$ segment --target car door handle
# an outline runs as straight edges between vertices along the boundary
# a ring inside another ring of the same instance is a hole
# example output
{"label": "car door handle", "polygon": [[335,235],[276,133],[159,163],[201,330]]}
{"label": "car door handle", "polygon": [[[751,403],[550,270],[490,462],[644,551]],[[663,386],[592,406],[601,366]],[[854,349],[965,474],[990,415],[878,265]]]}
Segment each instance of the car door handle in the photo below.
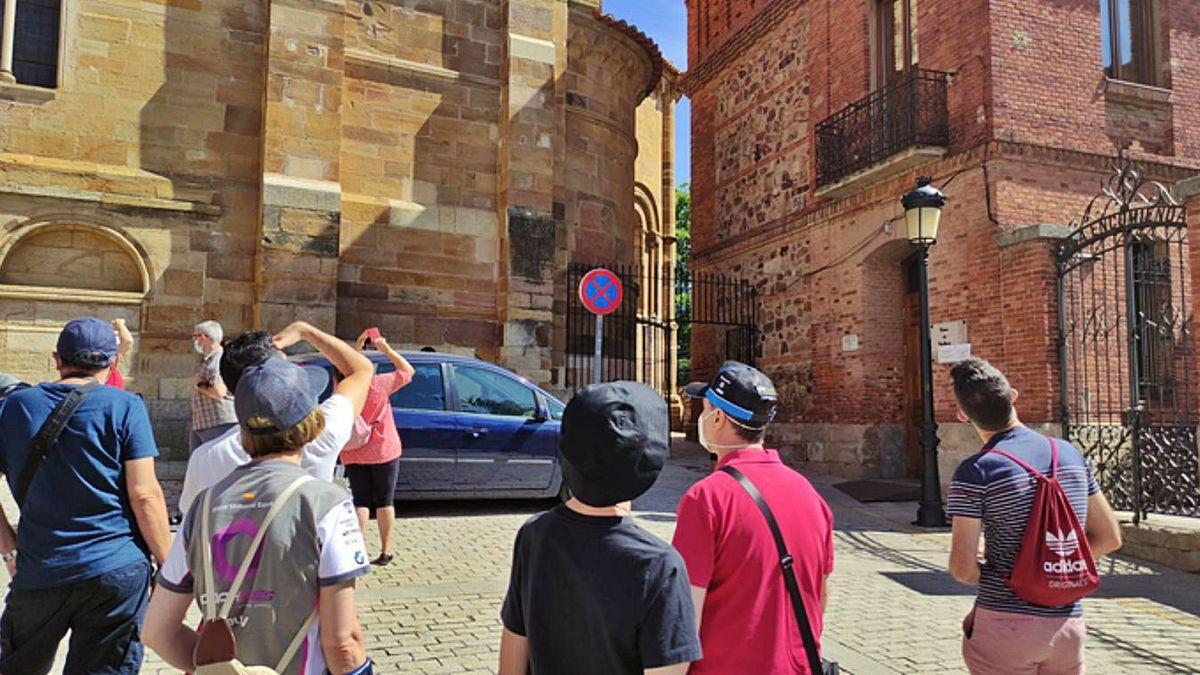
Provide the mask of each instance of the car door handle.
{"label": "car door handle", "polygon": [[488,433],[487,429],[480,428],[476,429],[473,429],[469,432],[472,438],[476,439],[480,438]]}

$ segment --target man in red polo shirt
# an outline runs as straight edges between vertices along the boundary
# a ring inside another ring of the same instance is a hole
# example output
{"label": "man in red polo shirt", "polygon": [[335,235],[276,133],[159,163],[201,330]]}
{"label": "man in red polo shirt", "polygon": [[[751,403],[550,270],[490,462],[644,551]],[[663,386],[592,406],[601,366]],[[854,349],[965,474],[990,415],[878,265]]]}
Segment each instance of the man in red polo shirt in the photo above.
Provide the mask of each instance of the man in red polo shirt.
{"label": "man in red polo shirt", "polygon": [[689,396],[704,399],[704,411],[698,420],[701,445],[718,456],[717,471],[692,486],[680,500],[673,543],[685,561],[700,624],[703,659],[693,663],[689,673],[809,673],[808,660],[781,570],[779,554],[764,516],[736,479],[719,469],[732,465],[754,484],[775,516],[791,557],[807,616],[819,646],[826,597],[826,579],[833,569],[832,512],[806,478],[782,464],[777,452],[763,447],[764,434],[776,411],[777,393],[769,378],[749,365],[726,361],[710,383],[693,383],[686,389]]}

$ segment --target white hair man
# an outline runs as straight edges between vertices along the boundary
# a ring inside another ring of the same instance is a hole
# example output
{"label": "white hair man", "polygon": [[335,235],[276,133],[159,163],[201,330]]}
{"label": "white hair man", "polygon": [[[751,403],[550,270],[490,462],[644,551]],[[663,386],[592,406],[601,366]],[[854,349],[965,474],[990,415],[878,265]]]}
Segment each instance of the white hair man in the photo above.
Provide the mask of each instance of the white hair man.
{"label": "white hair man", "polygon": [[233,395],[228,389],[221,377],[219,367],[222,351],[223,328],[218,322],[209,320],[199,323],[194,327],[192,339],[195,351],[201,355],[202,361],[193,378],[193,392],[191,405],[192,417],[192,426],[189,438],[189,452],[204,443],[222,435],[237,424]]}

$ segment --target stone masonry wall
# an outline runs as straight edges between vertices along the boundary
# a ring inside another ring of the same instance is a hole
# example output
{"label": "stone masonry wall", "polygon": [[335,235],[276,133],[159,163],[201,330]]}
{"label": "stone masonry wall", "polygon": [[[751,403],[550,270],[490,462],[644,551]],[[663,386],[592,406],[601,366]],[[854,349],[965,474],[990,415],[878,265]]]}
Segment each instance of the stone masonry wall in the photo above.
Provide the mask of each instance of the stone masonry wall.
{"label": "stone masonry wall", "polygon": [[9,251],[30,231],[63,232],[82,226],[100,232],[128,253],[108,288],[129,292],[129,266],[145,270],[145,283],[129,296],[106,290],[85,298],[53,289],[96,284],[64,274],[54,287],[26,285],[1,301],[5,341],[0,367],[36,382],[51,377],[49,352],[61,321],[86,313],[127,319],[137,338],[135,357],[122,365],[131,389],[146,395],[161,445],[179,451],[187,432],[190,375],[197,362],[189,344],[193,324],[212,317],[234,332],[252,324],[254,263],[260,194],[260,142],[263,90],[262,65],[267,3],[197,0],[141,5],[105,0],[64,2],[63,53],[59,87],[51,92],[11,86],[0,92],[0,222],[5,230],[0,246]]}
{"label": "stone masonry wall", "polygon": [[[189,342],[192,326],[202,319],[218,319],[230,335],[254,327],[274,328],[301,316],[351,339],[365,326],[378,325],[401,347],[430,346],[498,361],[541,383],[551,381],[553,306],[568,253],[568,236],[593,203],[609,206],[613,218],[588,220],[589,233],[609,239],[612,254],[633,255],[634,112],[662,68],[656,48],[633,29],[597,15],[598,3],[587,0],[375,0],[348,4],[335,0],[171,0],[165,3],[74,0],[65,4],[60,85],[52,90],[0,84],[0,368],[34,381],[51,377],[49,354],[57,328],[72,315],[125,316],[136,336],[136,355],[122,365],[132,390],[145,394],[161,445],[181,453],[188,429],[190,378],[197,364]],[[568,86],[593,106],[567,133]],[[661,132],[647,135],[661,161]],[[590,81],[569,86],[566,79],[582,75]]]}
{"label": "stone masonry wall", "polygon": [[499,2],[437,2],[411,8],[386,2],[370,2],[354,8],[347,34],[347,77],[344,94],[349,102],[342,121],[343,212],[338,297],[338,333],[352,335],[369,326],[378,326],[398,344],[446,349],[475,347],[481,356],[494,358],[498,347],[497,282],[500,240],[496,198],[498,169],[500,62],[505,43],[504,22]]}

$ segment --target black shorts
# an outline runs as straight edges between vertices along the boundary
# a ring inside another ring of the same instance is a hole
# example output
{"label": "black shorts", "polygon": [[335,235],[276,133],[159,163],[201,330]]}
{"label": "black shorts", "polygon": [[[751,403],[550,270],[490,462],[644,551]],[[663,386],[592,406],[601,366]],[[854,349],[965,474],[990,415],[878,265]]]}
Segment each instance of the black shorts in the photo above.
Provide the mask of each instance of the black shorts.
{"label": "black shorts", "polygon": [[345,466],[345,476],[349,480],[354,507],[375,509],[394,505],[395,488],[398,476],[399,458],[380,464],[351,464]]}

